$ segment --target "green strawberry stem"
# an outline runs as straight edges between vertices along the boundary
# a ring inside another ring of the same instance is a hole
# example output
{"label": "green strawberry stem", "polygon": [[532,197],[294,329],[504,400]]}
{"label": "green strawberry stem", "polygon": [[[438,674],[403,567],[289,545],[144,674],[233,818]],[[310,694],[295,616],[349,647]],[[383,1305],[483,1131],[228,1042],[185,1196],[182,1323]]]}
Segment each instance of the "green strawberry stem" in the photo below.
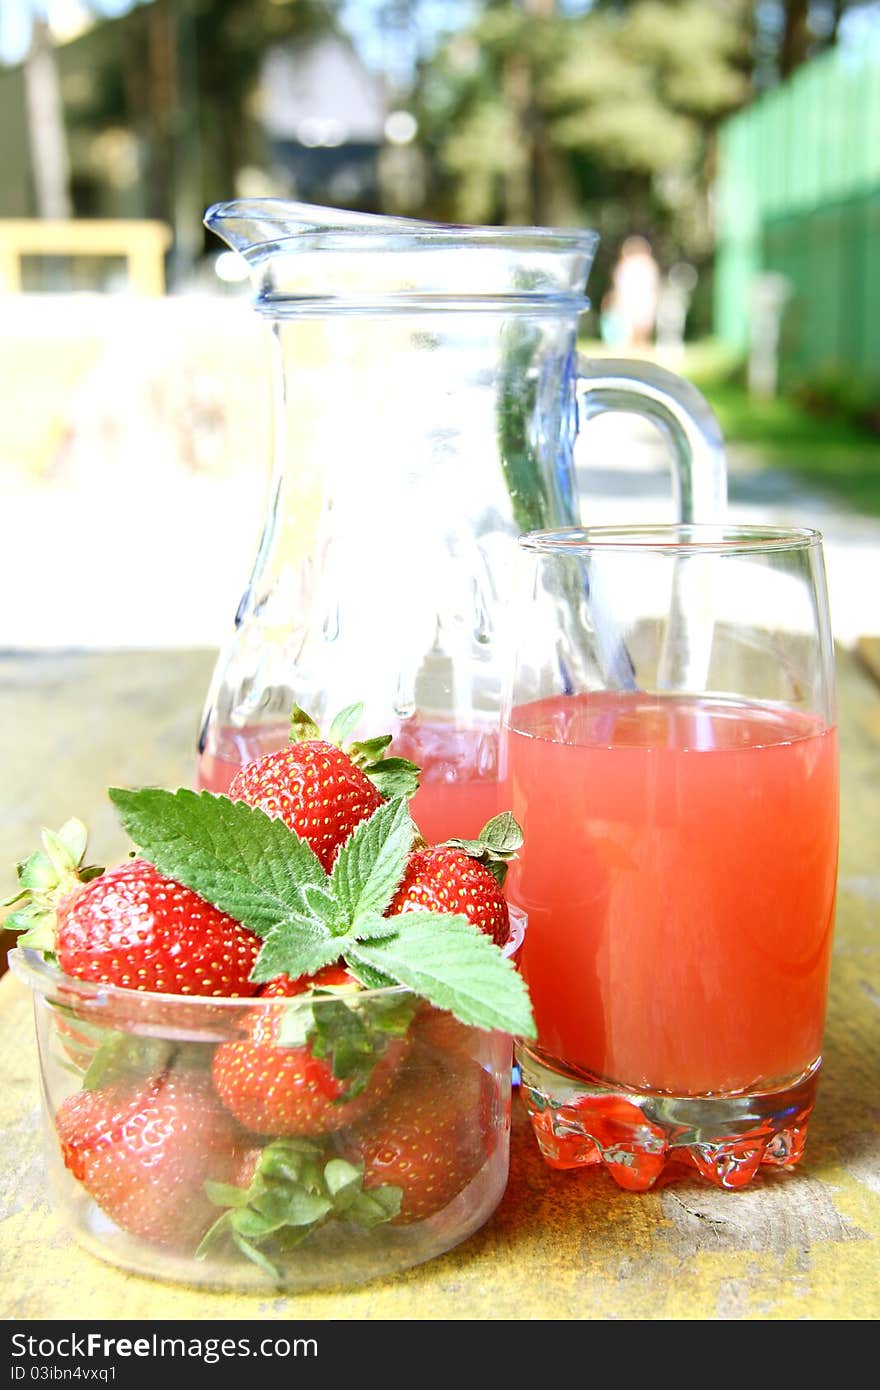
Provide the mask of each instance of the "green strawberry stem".
{"label": "green strawberry stem", "polygon": [[493,876],[503,889],[510,863],[524,843],[523,831],[511,812],[507,811],[493,817],[484,826],[476,839],[453,838],[445,842],[445,846],[457,848],[482,864]]}
{"label": "green strawberry stem", "polygon": [[22,933],[18,944],[41,951],[47,957],[54,956],[56,909],[61,901],[82,886],[103,873],[103,867],[83,865],[88,836],[85,825],[77,819],[69,819],[57,833],[44,828],[41,835],[42,847],[17,865],[18,891],[0,902],[0,906],[18,905],[4,920],[2,925],[8,930]]}
{"label": "green strawberry stem", "polygon": [[363,1187],[364,1167],[351,1164],[323,1146],[304,1139],[291,1138],[275,1140],[258,1153],[250,1183],[245,1187],[207,1181],[205,1190],[210,1202],[224,1209],[203,1238],[196,1252],[197,1259],[205,1259],[217,1245],[230,1244],[277,1282],[281,1274],[268,1256],[277,1257],[291,1250],[328,1221],[336,1218],[368,1229],[392,1219],[401,1210],[402,1189],[388,1185],[371,1188],[368,1193]]}
{"label": "green strawberry stem", "polygon": [[304,1025],[304,1038],[313,1057],[330,1062],[333,1077],[348,1084],[336,1103],[346,1103],[362,1093],[370,1079],[375,1064],[385,1052],[391,1039],[404,1037],[419,1005],[410,996],[366,999],[359,1007],[350,1007],[345,998],[355,1002],[358,991],[331,988],[326,990],[312,990],[309,995],[317,1001],[317,1007],[299,1004],[287,1010],[287,1020],[282,1022],[279,1038],[280,1045],[297,1045]]}
{"label": "green strawberry stem", "polygon": [[[343,746],[363,716],[364,703],[357,703],[346,707],[335,716],[330,725],[327,741],[341,748],[371,781],[386,800],[399,796],[411,797],[418,790],[420,770],[417,765],[406,759],[398,757],[386,757],[385,752],[392,741],[392,735],[388,734]],[[301,707],[293,705],[290,719],[290,742],[295,743],[323,739],[318,723]]]}

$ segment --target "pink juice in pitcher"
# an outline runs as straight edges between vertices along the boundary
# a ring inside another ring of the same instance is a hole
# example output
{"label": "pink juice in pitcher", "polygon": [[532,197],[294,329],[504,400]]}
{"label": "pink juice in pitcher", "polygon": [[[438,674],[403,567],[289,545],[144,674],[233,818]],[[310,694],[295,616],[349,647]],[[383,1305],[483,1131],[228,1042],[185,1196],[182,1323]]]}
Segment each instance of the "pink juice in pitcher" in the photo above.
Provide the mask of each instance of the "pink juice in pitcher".
{"label": "pink juice in pitcher", "polygon": [[[493,728],[478,729],[457,727],[451,722],[417,715],[398,725],[389,754],[410,759],[421,768],[420,788],[411,803],[412,816],[428,843],[439,843],[451,837],[473,838],[497,811],[506,808],[499,805],[497,775],[497,731]],[[217,753],[203,752],[198,763],[197,782],[199,789],[225,794],[236,772],[244,765],[287,744],[289,725],[280,722],[237,729],[227,726],[217,731],[213,740]]]}

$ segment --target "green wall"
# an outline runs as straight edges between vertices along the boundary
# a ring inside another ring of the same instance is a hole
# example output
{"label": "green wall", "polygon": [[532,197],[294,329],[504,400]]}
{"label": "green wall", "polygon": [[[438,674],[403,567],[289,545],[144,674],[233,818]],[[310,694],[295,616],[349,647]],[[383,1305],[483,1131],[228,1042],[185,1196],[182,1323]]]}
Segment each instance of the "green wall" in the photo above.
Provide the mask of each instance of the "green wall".
{"label": "green wall", "polygon": [[804,371],[849,368],[880,375],[880,46],[869,49],[834,48],[725,123],[720,132],[717,194],[717,251],[715,293],[715,331],[722,340],[739,349],[747,346],[749,284],[758,271],[778,271],[787,277],[794,291],[785,316],[781,349],[782,364]]}

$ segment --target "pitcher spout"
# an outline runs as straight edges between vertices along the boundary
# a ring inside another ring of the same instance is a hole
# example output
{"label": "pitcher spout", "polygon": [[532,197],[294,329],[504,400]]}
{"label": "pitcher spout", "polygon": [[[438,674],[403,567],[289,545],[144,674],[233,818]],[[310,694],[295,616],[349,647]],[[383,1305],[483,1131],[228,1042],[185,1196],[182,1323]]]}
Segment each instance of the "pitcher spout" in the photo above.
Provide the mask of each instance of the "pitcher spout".
{"label": "pitcher spout", "polygon": [[382,310],[491,309],[577,315],[588,306],[584,291],[598,236],[588,230],[454,225],[269,199],[225,202],[210,207],[204,223],[247,261],[252,273],[258,311],[281,317],[298,312],[331,312],[372,307]]}
{"label": "pitcher spout", "polygon": [[259,253],[260,248],[296,237],[336,232],[367,232],[378,233],[430,227],[438,225],[411,219],[330,208],[310,204],[269,198],[261,199],[224,201],[212,205],[204,215],[204,224],[233,249],[248,258]]}

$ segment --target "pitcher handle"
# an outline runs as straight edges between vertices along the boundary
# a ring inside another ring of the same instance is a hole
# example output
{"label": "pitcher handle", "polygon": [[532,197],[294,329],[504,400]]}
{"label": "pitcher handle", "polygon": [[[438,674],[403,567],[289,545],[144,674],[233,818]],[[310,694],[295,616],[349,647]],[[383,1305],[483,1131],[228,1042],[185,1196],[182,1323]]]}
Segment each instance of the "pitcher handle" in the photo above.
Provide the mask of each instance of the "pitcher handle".
{"label": "pitcher handle", "polygon": [[[623,411],[642,415],[655,422],[669,445],[672,460],[673,492],[679,521],[686,523],[722,521],[727,495],[727,474],[722,435],[716,416],[702,394],[684,379],[652,363],[615,359],[580,360],[579,365],[579,412],[582,423],[606,411]],[[682,555],[675,563],[671,603],[657,674],[657,687],[668,690],[700,689],[706,678],[712,650],[713,625],[708,598]],[[637,677],[630,657],[611,618],[612,606],[592,583],[591,603],[606,677],[622,688],[636,689]]]}
{"label": "pitcher handle", "polygon": [[693,385],[671,372],[648,362],[623,359],[580,359],[578,365],[579,415],[581,424],[606,411],[620,411],[639,414],[655,422],[666,440],[672,456],[673,491],[678,517],[682,522],[722,520],[727,498],[727,475],[722,435],[716,416],[702,394]]}

